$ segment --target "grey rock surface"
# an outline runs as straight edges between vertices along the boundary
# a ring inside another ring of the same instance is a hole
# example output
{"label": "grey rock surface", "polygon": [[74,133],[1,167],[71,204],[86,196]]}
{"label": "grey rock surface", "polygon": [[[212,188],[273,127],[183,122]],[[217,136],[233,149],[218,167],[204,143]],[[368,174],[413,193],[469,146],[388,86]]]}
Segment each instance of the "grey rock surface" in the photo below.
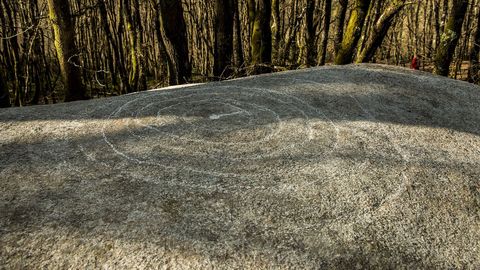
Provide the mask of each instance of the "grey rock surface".
{"label": "grey rock surface", "polygon": [[53,105],[0,110],[0,268],[10,269],[55,268],[90,269],[160,268],[187,269],[225,268],[240,269],[396,268],[480,269],[480,88],[466,83],[400,68],[372,65],[351,66],[336,66],[273,74],[222,82],[151,91],[112,98]]}

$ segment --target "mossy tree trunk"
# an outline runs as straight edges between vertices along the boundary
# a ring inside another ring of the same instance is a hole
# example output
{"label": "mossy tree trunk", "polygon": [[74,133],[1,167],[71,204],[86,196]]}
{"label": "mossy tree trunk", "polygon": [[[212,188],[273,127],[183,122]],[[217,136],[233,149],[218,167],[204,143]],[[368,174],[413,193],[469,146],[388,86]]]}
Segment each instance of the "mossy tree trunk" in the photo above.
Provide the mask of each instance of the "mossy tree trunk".
{"label": "mossy tree trunk", "polygon": [[335,64],[341,65],[348,64],[352,62],[354,53],[357,46],[362,33],[362,30],[368,10],[370,4],[370,0],[355,0],[354,6],[350,16],[346,31],[343,37],[342,42],[338,51],[335,57]]}
{"label": "mossy tree trunk", "polygon": [[137,51],[139,46],[138,43],[139,43],[137,29],[134,18],[134,11],[135,7],[130,0],[123,0],[123,17],[125,24],[128,36],[129,46],[130,64],[129,81],[129,85],[131,86],[131,90],[135,91],[138,90],[138,85],[140,72],[139,63],[139,52]]}
{"label": "mossy tree trunk", "polygon": [[439,47],[437,48],[435,56],[434,67],[433,73],[438,75],[447,76],[449,75],[450,67],[457,44],[460,37],[463,23],[468,5],[468,0],[453,0],[453,5],[446,24],[444,32],[442,34]]}
{"label": "mossy tree trunk", "polygon": [[359,55],[357,59],[357,63],[365,63],[371,61],[375,54],[377,50],[381,45],[389,30],[397,14],[402,10],[405,5],[405,0],[396,0],[383,12],[377,21],[374,25],[372,30],[368,36],[364,46]]}
{"label": "mossy tree trunk", "polygon": [[334,50],[335,56],[336,56],[341,47],[343,36],[344,30],[344,26],[348,4],[348,0],[339,0],[339,6],[336,15],[337,18],[335,26],[336,31],[334,41]]}
{"label": "mossy tree trunk", "polygon": [[48,0],[49,16],[54,32],[54,40],[56,52],[59,63],[61,74],[64,82],[65,90],[65,101],[71,101],[87,99],[86,90],[82,81],[80,69],[74,65],[75,56],[78,52],[75,43],[75,39],[74,22],[73,22],[70,10],[70,5],[68,0]]}
{"label": "mossy tree trunk", "polygon": [[272,43],[272,36],[270,23],[271,17],[271,0],[249,0],[249,13],[250,29],[252,29],[250,45],[251,49],[251,56],[252,64],[271,63]]}
{"label": "mossy tree trunk", "polygon": [[123,16],[128,36],[129,46],[130,64],[129,81],[130,91],[146,90],[147,86],[145,72],[143,55],[142,51],[143,37],[143,27],[141,23],[140,12],[140,5],[138,0],[123,0]]}
{"label": "mossy tree trunk", "polygon": [[234,8],[234,0],[215,0],[215,9],[216,13],[215,22],[214,56],[214,76],[224,78],[230,76],[233,70],[232,68],[233,52],[233,22],[235,9]]}
{"label": "mossy tree trunk", "polygon": [[187,33],[185,19],[184,19],[182,3],[180,0],[159,0],[158,4],[160,9],[162,35],[169,60],[169,80],[171,85],[187,83],[190,79],[192,71],[189,55]]}

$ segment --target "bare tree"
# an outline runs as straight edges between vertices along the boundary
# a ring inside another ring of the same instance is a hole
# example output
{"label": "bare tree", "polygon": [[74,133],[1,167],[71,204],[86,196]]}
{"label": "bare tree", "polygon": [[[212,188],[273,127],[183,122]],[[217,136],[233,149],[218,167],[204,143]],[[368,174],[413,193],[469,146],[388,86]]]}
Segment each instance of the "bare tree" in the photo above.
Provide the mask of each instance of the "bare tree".
{"label": "bare tree", "polygon": [[378,48],[379,48],[387,34],[396,16],[402,9],[406,5],[406,0],[394,0],[381,15],[375,23],[371,32],[366,40],[366,42],[357,59],[357,62],[362,63],[371,61],[375,54]]}
{"label": "bare tree", "polygon": [[[10,6],[12,2],[6,0],[2,0],[1,5],[0,5],[5,12],[4,14],[0,15],[0,21],[3,27],[3,32],[10,35],[8,39],[3,39],[4,47],[8,47],[11,49],[7,51],[6,60],[10,68],[5,69],[13,80],[13,89],[15,97],[14,100],[16,106],[22,106],[24,98],[23,85],[23,80],[21,80],[21,76],[23,67],[23,62],[21,58],[21,47],[19,43],[18,35],[13,33],[11,30],[11,28],[15,29],[17,27],[17,22],[16,17],[18,16],[15,7]],[[10,29],[6,28],[10,26]]]}
{"label": "bare tree", "polygon": [[[56,103],[64,97],[68,100],[84,99],[88,94],[91,98],[115,95],[191,81],[204,82],[215,79],[310,66],[327,64],[333,55],[333,63],[372,62],[407,66],[415,52],[422,55],[422,70],[439,72],[441,67],[452,67],[451,77],[476,83],[480,83],[479,0],[468,0],[467,9],[462,9],[466,0],[337,0],[213,0],[76,0],[72,1],[50,0],[0,0],[0,72],[3,77],[3,93],[7,90],[12,105],[19,106],[34,104]],[[463,19],[462,27],[458,19]]]}

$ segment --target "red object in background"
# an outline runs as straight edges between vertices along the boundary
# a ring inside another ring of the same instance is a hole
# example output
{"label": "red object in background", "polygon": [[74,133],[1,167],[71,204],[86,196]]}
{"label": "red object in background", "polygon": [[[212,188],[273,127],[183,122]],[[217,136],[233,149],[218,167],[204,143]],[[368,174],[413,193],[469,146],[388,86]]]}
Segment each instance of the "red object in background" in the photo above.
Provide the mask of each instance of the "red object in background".
{"label": "red object in background", "polygon": [[419,69],[419,62],[417,56],[414,56],[411,63],[411,69],[419,70],[417,69]]}

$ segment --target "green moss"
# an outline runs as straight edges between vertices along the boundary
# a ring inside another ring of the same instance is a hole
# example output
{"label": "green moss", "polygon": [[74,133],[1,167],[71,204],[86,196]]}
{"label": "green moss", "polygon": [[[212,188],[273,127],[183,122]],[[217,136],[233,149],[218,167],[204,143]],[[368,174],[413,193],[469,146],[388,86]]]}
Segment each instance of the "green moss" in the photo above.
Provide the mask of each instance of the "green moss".
{"label": "green moss", "polygon": [[335,64],[341,65],[351,63],[353,58],[354,51],[356,47],[360,37],[365,17],[367,13],[370,1],[362,0],[357,0],[357,6],[354,10],[353,8],[340,48],[335,58]]}
{"label": "green moss", "polygon": [[446,29],[445,33],[442,34],[440,40],[442,45],[445,46],[449,43],[456,39],[457,37],[457,36],[456,32],[455,32],[450,29]]}
{"label": "green moss", "polygon": [[259,19],[257,15],[253,24],[252,36],[251,41],[251,45],[252,63],[255,64],[261,63],[262,61],[261,57],[262,53],[262,36],[260,20]]}

